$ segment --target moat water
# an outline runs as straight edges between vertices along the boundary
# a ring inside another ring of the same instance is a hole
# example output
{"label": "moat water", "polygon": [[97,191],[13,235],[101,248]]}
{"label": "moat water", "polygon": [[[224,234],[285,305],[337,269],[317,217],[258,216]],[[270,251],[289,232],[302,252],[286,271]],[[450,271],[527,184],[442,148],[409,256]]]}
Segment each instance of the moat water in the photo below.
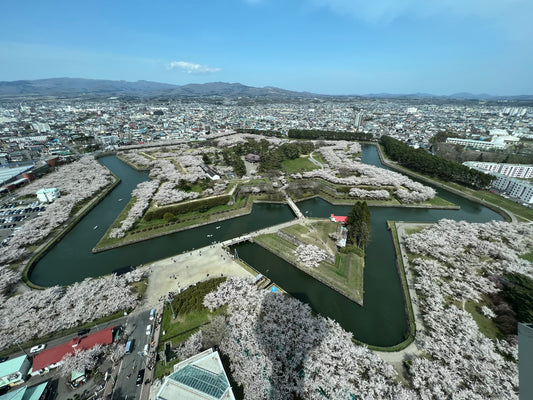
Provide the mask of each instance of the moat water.
{"label": "moat water", "polygon": [[[500,215],[486,207],[437,187],[437,195],[459,206],[461,210],[446,210],[388,207],[371,207],[371,240],[366,249],[364,277],[364,306],[360,306],[315,280],[283,260],[256,245],[249,243],[237,246],[239,256],[293,296],[309,304],[315,312],[335,319],[358,340],[372,345],[389,346],[402,341],[408,329],[405,308],[405,301],[395,260],[395,253],[391,235],[386,226],[386,220],[401,221],[434,222],[443,218],[473,222],[484,222],[503,219]],[[121,179],[121,183],[100,203],[93,209],[58,243],[37,263],[30,276],[31,281],[40,286],[66,285],[91,277],[104,275],[124,266],[143,264],[190,250],[206,246],[215,241],[221,241],[293,219],[294,215],[287,205],[279,204],[254,204],[251,214],[156,238],[96,254],[92,254],[92,249],[129,200],[133,189],[141,182],[148,179],[147,173],[136,171],[112,155],[99,159],[102,163]],[[334,206],[318,198],[296,203],[304,214],[311,217],[328,217],[332,213],[346,216],[351,206]],[[386,168],[381,163],[375,145],[363,145],[362,162]]]}

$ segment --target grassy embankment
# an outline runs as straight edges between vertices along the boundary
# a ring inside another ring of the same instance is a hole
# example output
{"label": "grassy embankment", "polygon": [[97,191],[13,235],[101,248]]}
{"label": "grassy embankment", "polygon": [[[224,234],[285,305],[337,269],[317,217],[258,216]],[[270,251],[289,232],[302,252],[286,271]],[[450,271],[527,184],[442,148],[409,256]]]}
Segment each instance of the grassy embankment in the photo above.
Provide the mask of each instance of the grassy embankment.
{"label": "grassy embankment", "polygon": [[[319,178],[309,179],[310,182],[314,180],[323,184],[318,189],[307,188],[291,191],[291,196],[296,201],[314,196],[318,196],[332,204],[345,205],[351,205],[361,199],[349,196],[348,193],[351,187],[343,185],[331,183]],[[395,187],[384,187],[378,188],[370,186],[360,185],[356,188],[367,190],[373,190],[380,189],[389,191],[391,197],[386,200],[375,200],[369,199],[365,200],[369,206],[397,207],[430,208],[445,208],[456,209],[460,207],[437,196],[427,201],[420,203],[403,203],[394,196]]]}
{"label": "grassy embankment", "polygon": [[207,224],[222,219],[226,219],[242,215],[250,212],[253,204],[253,198],[239,197],[235,203],[231,205],[221,205],[210,208],[208,211],[204,212],[198,210],[178,215],[174,221],[167,221],[164,219],[155,219],[148,221],[143,217],[134,226],[123,238],[118,239],[110,238],[109,233],[116,227],[120,226],[121,222],[125,219],[129,211],[135,202],[134,198],[129,202],[106,232],[102,238],[95,247],[95,249],[100,249],[112,246],[122,245],[131,242],[147,239],[154,236],[165,234],[185,229],[192,226]]}
{"label": "grassy embankment", "polygon": [[[91,197],[83,200],[79,203],[75,205],[71,211],[69,219],[65,224],[56,228],[44,239],[28,247],[28,252],[33,255],[30,260],[26,263],[22,272],[22,281],[31,288],[36,289],[44,289],[43,287],[36,285],[30,281],[29,277],[34,266],[47,252],[50,249],[60,240],[94,207],[99,203],[120,183],[120,179],[112,173],[113,181],[109,185],[101,189]],[[19,262],[11,266],[14,269],[18,269],[23,262]]]}
{"label": "grassy embankment", "polygon": [[329,234],[335,232],[337,228],[337,224],[330,221],[324,220],[320,221],[311,221],[307,224],[297,224],[281,230],[296,239],[296,242],[314,245],[324,250],[335,259],[335,264],[323,260],[318,267],[310,268],[298,263],[297,256],[294,252],[297,247],[294,243],[283,238],[278,234],[272,234],[262,235],[254,239],[259,244],[278,255],[298,268],[352,300],[362,305],[363,299],[363,282],[364,254],[353,252],[342,253],[337,251],[333,240],[329,238]]}
{"label": "grassy embankment", "polygon": [[491,192],[484,190],[476,190],[454,183],[427,176],[410,170],[386,158],[383,148],[379,145],[377,145],[379,155],[382,162],[392,168],[426,182],[433,183],[460,195],[464,197],[471,198],[487,206],[491,206],[500,209],[507,210],[516,216],[518,222],[528,222],[533,221],[533,209],[529,208]]}
{"label": "grassy embankment", "polygon": [[[216,288],[226,278],[216,278],[210,280],[201,282],[177,295],[172,301],[176,318],[172,319],[172,311],[169,305],[166,303],[163,313],[158,347],[157,352],[164,351],[167,343],[174,348],[187,339],[194,333],[198,331],[201,327],[207,325],[216,316],[224,314],[227,310],[223,307],[212,312],[202,305],[203,297],[208,293]],[[162,360],[155,364],[154,379],[160,378],[170,373],[179,359],[176,358],[166,362]]]}

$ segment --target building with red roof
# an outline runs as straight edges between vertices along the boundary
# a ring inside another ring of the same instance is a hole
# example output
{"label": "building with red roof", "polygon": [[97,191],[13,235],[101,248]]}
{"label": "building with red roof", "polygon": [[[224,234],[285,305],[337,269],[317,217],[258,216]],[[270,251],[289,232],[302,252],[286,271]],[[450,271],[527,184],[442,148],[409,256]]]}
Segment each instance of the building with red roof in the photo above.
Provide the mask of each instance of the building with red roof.
{"label": "building with red roof", "polygon": [[333,214],[331,214],[330,219],[331,221],[335,222],[339,222],[345,224],[347,220],[348,217],[346,216],[336,216]]}
{"label": "building with red roof", "polygon": [[98,344],[103,345],[107,345],[113,343],[113,334],[114,326],[107,328],[83,337],[76,337],[65,343],[42,351],[33,358],[33,371],[37,371],[47,367],[54,367],[60,364],[61,360],[67,355],[73,353],[77,350],[82,351],[91,349]]}

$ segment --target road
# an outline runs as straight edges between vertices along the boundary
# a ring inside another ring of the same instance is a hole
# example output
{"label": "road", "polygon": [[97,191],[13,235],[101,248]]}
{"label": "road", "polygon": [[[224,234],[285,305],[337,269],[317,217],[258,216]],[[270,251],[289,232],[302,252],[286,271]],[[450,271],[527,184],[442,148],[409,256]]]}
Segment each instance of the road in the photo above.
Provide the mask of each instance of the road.
{"label": "road", "polygon": [[[139,386],[136,385],[136,379],[140,369],[146,369],[148,358],[142,354],[144,346],[152,341],[153,333],[153,321],[149,321],[149,310],[134,313],[127,317],[127,321],[125,325],[125,334],[129,340],[134,340],[134,346],[130,354],[125,355],[120,365],[118,374],[112,396],[112,399],[120,400],[131,399],[139,399],[143,390],[148,390],[148,386],[145,387],[144,382]],[[152,333],[146,336],[146,328],[148,324],[152,324]]]}

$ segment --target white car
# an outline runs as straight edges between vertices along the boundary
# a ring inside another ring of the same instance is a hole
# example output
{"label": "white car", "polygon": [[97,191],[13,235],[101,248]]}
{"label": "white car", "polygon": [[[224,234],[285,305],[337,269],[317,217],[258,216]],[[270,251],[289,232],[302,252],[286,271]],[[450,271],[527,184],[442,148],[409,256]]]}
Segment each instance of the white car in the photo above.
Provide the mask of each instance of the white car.
{"label": "white car", "polygon": [[151,309],[150,313],[149,318],[150,321],[154,320],[156,314],[156,310],[155,309]]}
{"label": "white car", "polygon": [[34,346],[30,349],[30,353],[36,353],[46,348],[46,344],[41,344],[39,345]]}
{"label": "white car", "polygon": [[150,323],[148,326],[147,324],[146,331],[146,335],[151,335],[151,331],[152,327]]}

